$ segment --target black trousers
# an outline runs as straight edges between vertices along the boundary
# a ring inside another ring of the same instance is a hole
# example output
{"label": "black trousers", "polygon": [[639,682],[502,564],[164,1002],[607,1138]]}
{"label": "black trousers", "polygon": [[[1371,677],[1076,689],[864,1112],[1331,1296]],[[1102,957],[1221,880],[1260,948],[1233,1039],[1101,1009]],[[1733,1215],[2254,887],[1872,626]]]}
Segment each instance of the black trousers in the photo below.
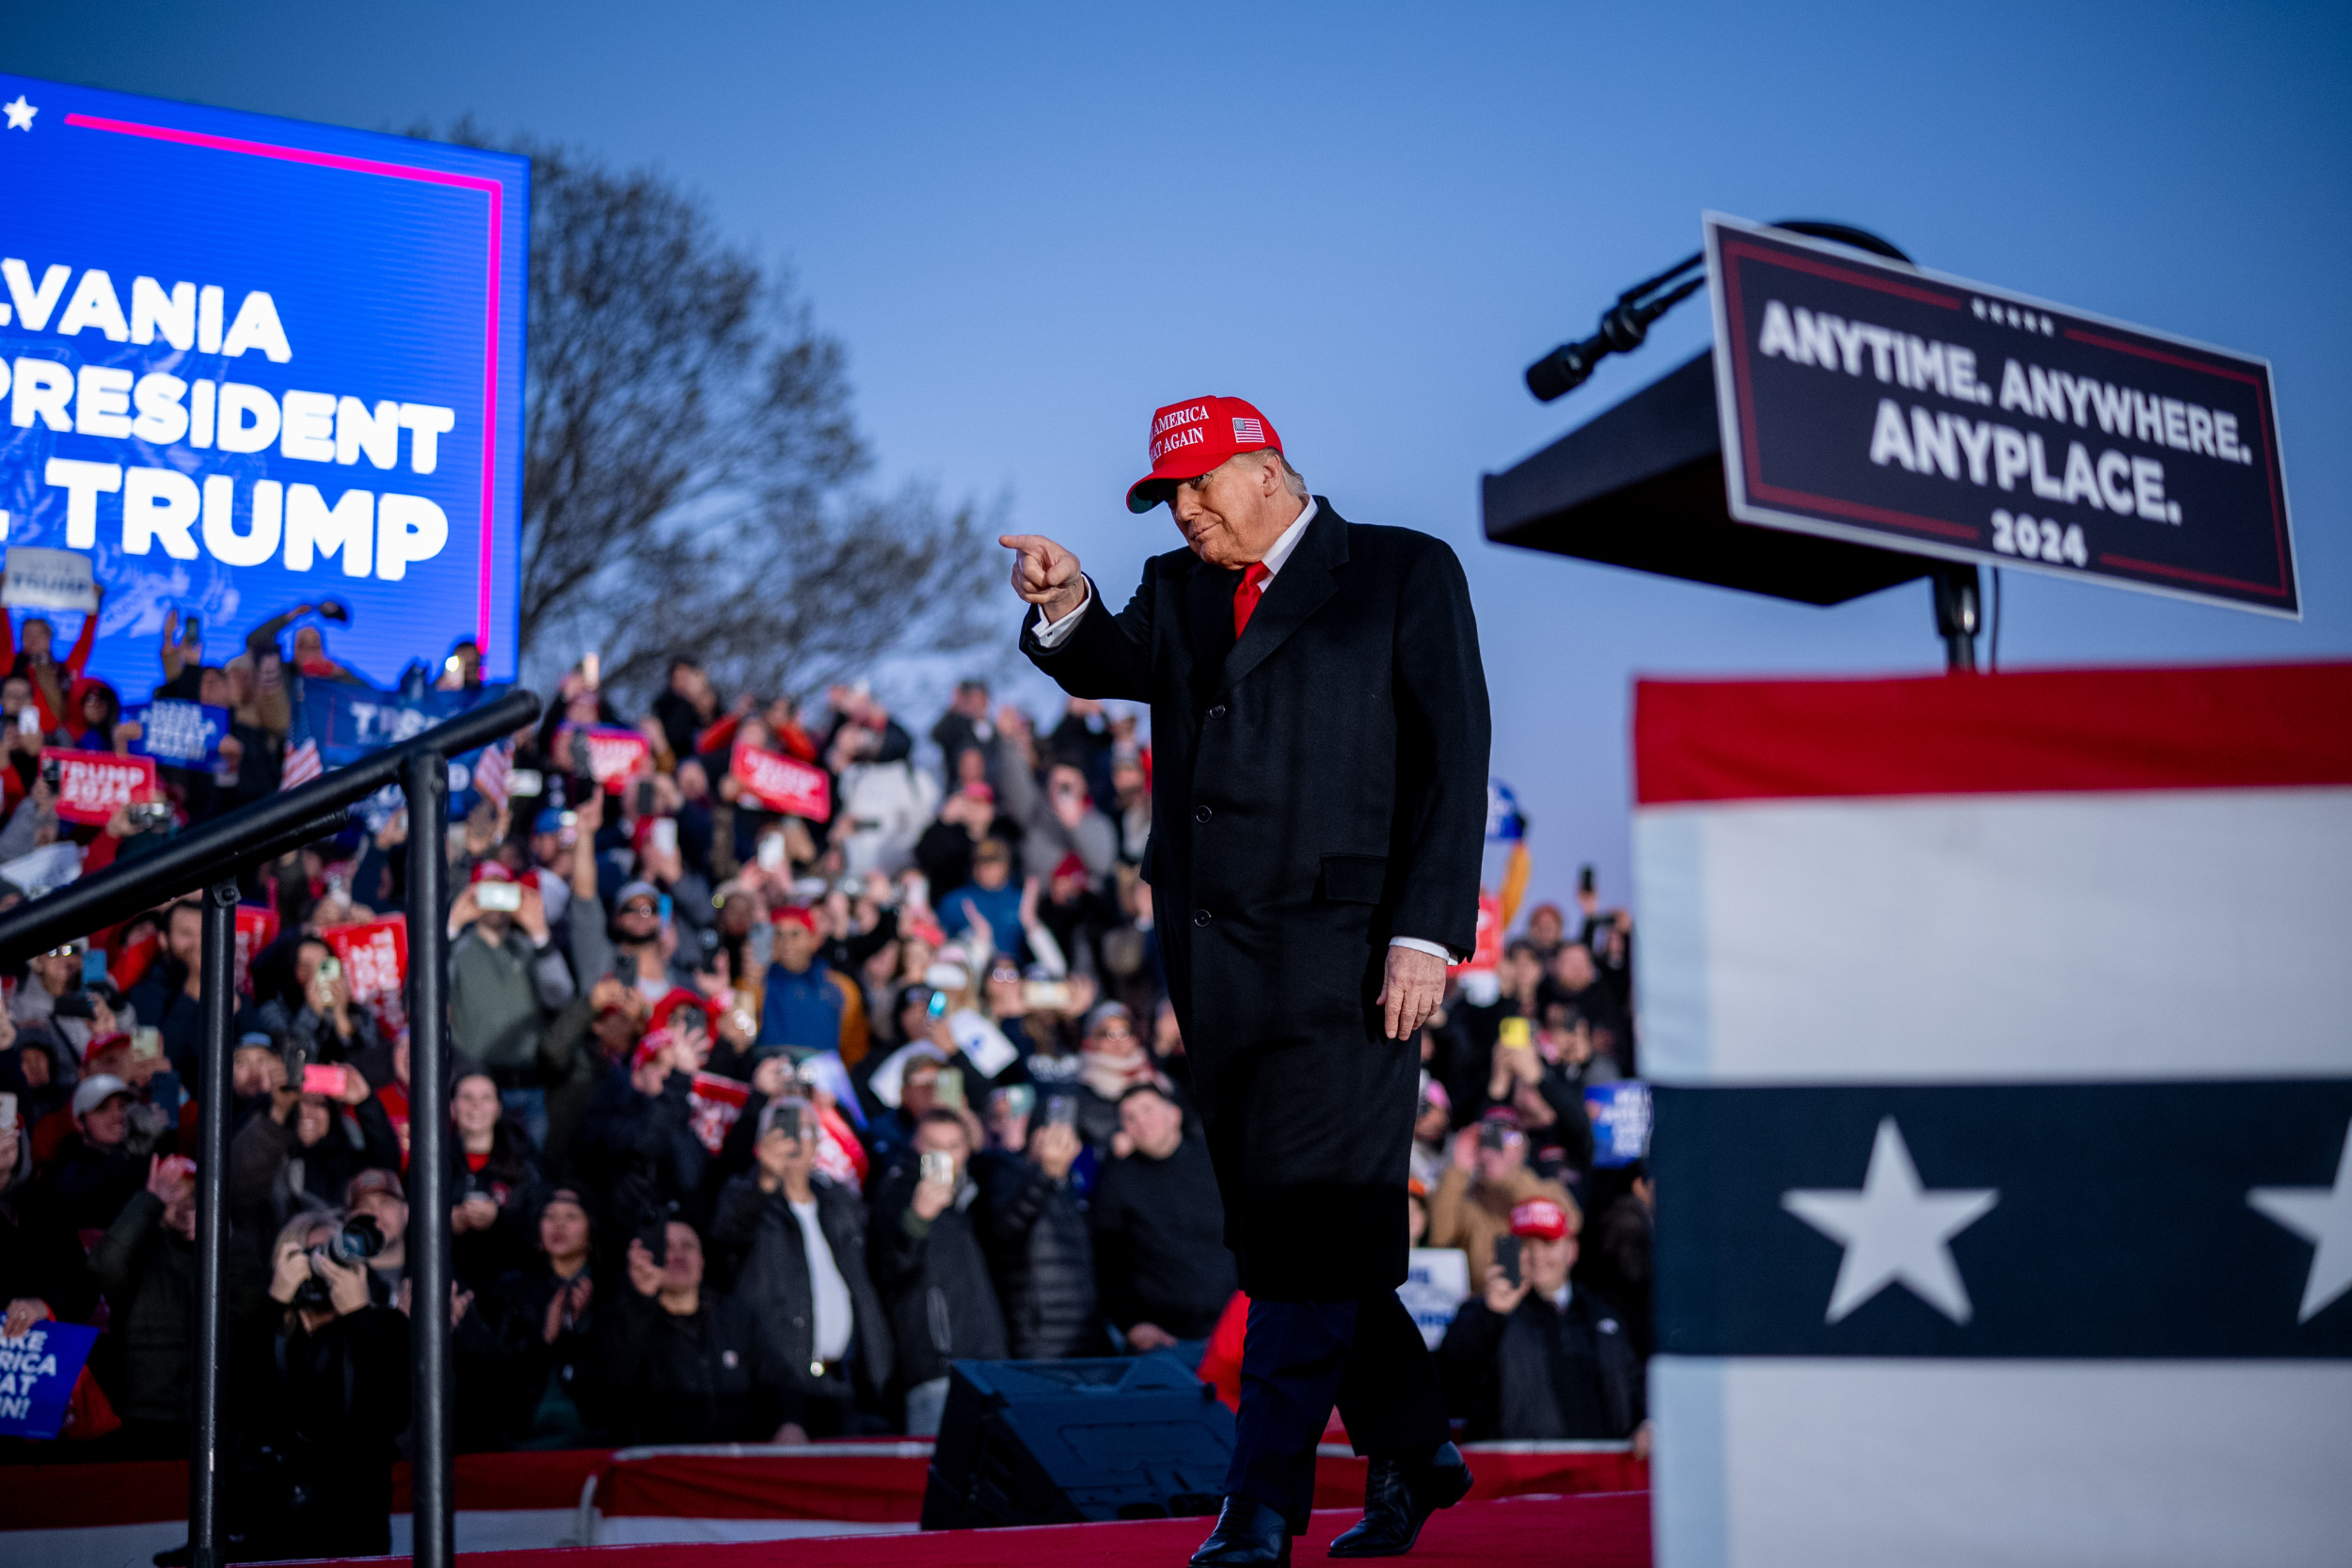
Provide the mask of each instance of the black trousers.
{"label": "black trousers", "polygon": [[1357,1300],[1331,1302],[1250,1301],[1243,1362],[1236,1443],[1226,1483],[1227,1494],[1249,1497],[1285,1514],[1293,1534],[1304,1533],[1312,1503],[1316,1449],[1336,1402],[1358,1455],[1419,1460],[1448,1440],[1449,1427],[1436,1366],[1410,1314],[1392,1291]]}

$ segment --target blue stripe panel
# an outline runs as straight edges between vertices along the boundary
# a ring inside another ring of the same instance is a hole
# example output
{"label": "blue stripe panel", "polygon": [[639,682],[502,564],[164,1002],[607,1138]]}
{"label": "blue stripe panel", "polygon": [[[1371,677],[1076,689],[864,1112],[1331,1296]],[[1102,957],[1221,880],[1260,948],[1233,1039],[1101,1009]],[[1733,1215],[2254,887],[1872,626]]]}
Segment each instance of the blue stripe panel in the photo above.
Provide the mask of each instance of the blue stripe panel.
{"label": "blue stripe panel", "polygon": [[[2248,1204],[2253,1187],[2333,1188],[2352,1114],[2352,1078],[2317,1081],[1982,1086],[1657,1087],[1655,1091],[1658,1349],[1680,1354],[2022,1357],[2352,1357],[2352,1290],[2297,1323],[2314,1246]],[[1901,1283],[1891,1283],[1833,1323],[1826,1321],[1845,1249],[1783,1205],[1789,1190],[1861,1190],[1880,1123],[1892,1117],[1926,1191],[1997,1190],[1998,1202],[1947,1243],[1968,1297],[1968,1321],[1959,1323]]]}

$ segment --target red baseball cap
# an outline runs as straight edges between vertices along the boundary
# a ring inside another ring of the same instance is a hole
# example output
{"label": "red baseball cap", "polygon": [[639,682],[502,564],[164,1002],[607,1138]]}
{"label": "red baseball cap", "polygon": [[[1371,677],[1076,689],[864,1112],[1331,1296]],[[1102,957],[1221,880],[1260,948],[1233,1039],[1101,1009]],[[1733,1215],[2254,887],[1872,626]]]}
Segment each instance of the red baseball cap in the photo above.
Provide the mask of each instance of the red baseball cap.
{"label": "red baseball cap", "polygon": [[1545,1198],[1533,1198],[1517,1205],[1510,1212],[1511,1234],[1518,1237],[1561,1240],[1570,1232],[1569,1213],[1559,1204]]}
{"label": "red baseball cap", "polygon": [[1268,449],[1283,451],[1277,432],[1255,406],[1241,398],[1205,396],[1158,408],[1152,417],[1149,446],[1150,474],[1131,487],[1126,499],[1131,512],[1143,514],[1166,499],[1173,483],[1203,475],[1238,454]]}

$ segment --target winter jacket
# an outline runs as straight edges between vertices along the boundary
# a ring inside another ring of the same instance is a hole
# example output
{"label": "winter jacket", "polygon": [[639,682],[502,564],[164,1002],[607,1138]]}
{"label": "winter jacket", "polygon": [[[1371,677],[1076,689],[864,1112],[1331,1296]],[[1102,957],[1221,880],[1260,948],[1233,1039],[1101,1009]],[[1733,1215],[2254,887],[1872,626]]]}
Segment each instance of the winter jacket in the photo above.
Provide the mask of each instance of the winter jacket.
{"label": "winter jacket", "polygon": [[1057,1181],[1038,1165],[1015,1152],[989,1151],[975,1158],[974,1170],[981,1192],[980,1215],[993,1262],[1006,1323],[1009,1353],[1015,1359],[1053,1359],[1104,1353],[1097,1303],[1093,1252],[1087,1216],[1069,1178]]}
{"label": "winter jacket", "polygon": [[120,1339],[121,1372],[117,1392],[117,1411],[125,1420],[183,1423],[190,1420],[193,1370],[192,1328],[196,1295],[194,1245],[163,1225],[165,1204],[149,1191],[135,1193],[91,1255],[91,1266],[111,1305],[110,1330]]}
{"label": "winter jacket", "polygon": [[1450,1413],[1466,1420],[1469,1440],[1538,1441],[1620,1440],[1630,1437],[1645,1415],[1642,1368],[1616,1310],[1587,1289],[1575,1288],[1564,1312],[1533,1291],[1507,1318],[1492,1311],[1479,1296],[1463,1304],[1439,1348],[1438,1359]]}
{"label": "winter jacket", "polygon": [[507,1084],[534,1073],[541,1032],[574,994],[575,985],[562,947],[552,942],[537,948],[518,927],[513,926],[495,942],[478,923],[460,935],[451,950],[450,1005],[452,1048],[459,1058],[490,1070]]}
{"label": "winter jacket", "polygon": [[374,1306],[332,1319],[311,1334],[288,1313],[273,1309],[247,1323],[238,1336],[226,1385],[237,1394],[227,1405],[236,1430],[229,1478],[232,1555],[239,1560],[389,1555],[394,1441],[411,1420],[409,1320],[393,1307]]}
{"label": "winter jacket", "polygon": [[769,1356],[784,1370],[787,1391],[787,1418],[797,1418],[797,1406],[812,1399],[846,1403],[861,1395],[871,1401],[888,1388],[895,1356],[882,1299],[867,1271],[866,1212],[855,1193],[818,1174],[811,1179],[818,1227],[850,1293],[853,1329],[843,1377],[813,1375],[815,1310],[811,1268],[803,1231],[785,1192],[762,1193],[755,1173],[736,1177],[721,1193],[710,1231],[713,1247],[730,1266],[732,1294],[752,1307]]}
{"label": "winter jacket", "polygon": [[125,1144],[103,1149],[87,1143],[79,1131],[68,1133],[40,1176],[39,1187],[50,1212],[67,1225],[77,1229],[103,1230],[114,1222],[131,1196],[144,1188],[147,1158],[133,1155]]}
{"label": "winter jacket", "polygon": [[606,1068],[574,1140],[575,1169],[604,1199],[598,1228],[611,1257],[617,1259],[629,1238],[673,1212],[690,1219],[698,1214],[710,1155],[690,1126],[689,1076],[674,1071],[665,1079],[660,1095],[649,1097],[636,1091],[625,1064]]}
{"label": "winter jacket", "polygon": [[596,1336],[612,1436],[630,1445],[768,1441],[785,1419],[784,1370],[771,1360],[747,1302],[704,1288],[696,1312],[676,1316],[623,1283],[599,1307]]}
{"label": "winter jacket", "polygon": [[477,1295],[455,1330],[457,1441],[463,1450],[602,1447],[594,1419],[607,1409],[598,1390],[601,1365],[595,1347],[594,1329],[601,1304],[591,1274],[590,1301],[550,1342],[545,1333],[548,1308],[561,1282],[542,1254]]}
{"label": "winter jacket", "polygon": [[931,1221],[923,1221],[911,1207],[918,1171],[910,1164],[891,1171],[876,1195],[868,1252],[872,1275],[883,1297],[892,1330],[898,1384],[905,1388],[946,1375],[950,1362],[957,1359],[1002,1359],[1008,1353],[1007,1331],[987,1260],[971,1212],[980,1194],[968,1176],[949,1206]]}
{"label": "winter jacket", "polygon": [[1189,1132],[1174,1153],[1161,1161],[1137,1153],[1109,1163],[1098,1181],[1089,1206],[1099,1289],[1104,1313],[1123,1330],[1148,1321],[1182,1339],[1208,1336],[1238,1284],[1237,1264],[1225,1241],[1224,1211],[1206,1144]]}

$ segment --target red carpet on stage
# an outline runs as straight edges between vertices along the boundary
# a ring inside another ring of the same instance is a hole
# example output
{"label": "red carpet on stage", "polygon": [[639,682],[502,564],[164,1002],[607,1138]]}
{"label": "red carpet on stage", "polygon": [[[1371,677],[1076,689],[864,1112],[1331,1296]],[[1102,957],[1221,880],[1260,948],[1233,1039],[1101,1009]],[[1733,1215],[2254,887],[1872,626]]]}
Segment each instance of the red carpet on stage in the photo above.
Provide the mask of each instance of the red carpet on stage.
{"label": "red carpet on stage", "polygon": [[[594,1548],[596,1568],[1179,1568],[1210,1530],[1211,1519],[1182,1519],[712,1545],[653,1545]],[[1417,1568],[1499,1568],[1499,1564],[1541,1563],[1555,1568],[1646,1568],[1651,1560],[1648,1494],[1618,1493],[1578,1497],[1538,1496],[1468,1501],[1431,1518],[1408,1561]],[[532,1551],[463,1554],[464,1568],[584,1568],[584,1552]],[[1328,1542],[1359,1516],[1356,1509],[1316,1512],[1309,1533],[1295,1544],[1295,1560],[1323,1561]],[[580,1566],[558,1561],[581,1558]]]}

